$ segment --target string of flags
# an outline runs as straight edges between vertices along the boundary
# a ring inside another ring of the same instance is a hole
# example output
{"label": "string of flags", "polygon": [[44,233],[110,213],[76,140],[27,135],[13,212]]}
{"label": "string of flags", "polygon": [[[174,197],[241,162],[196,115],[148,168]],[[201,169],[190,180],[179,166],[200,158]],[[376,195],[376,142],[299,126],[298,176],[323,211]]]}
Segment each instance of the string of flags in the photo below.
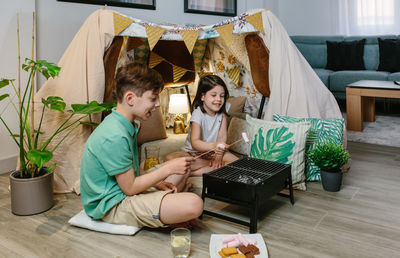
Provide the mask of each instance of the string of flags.
{"label": "string of flags", "polygon": [[[187,29],[178,30],[189,52],[192,53],[194,45],[198,37],[201,28],[196,29],[191,28]],[[145,28],[147,36],[149,42],[150,50],[152,50],[167,29],[156,26],[148,25],[146,23]],[[113,13],[114,27],[114,31],[115,35],[119,34],[135,21],[116,12]],[[232,37],[234,24],[234,20],[233,22],[229,23],[219,26],[213,27],[224,40],[228,46],[229,46],[232,41]],[[247,16],[244,19],[254,27],[255,29],[264,34],[263,24],[261,11],[254,14]]]}
{"label": "string of flags", "polygon": [[[173,64],[155,53],[151,51],[149,61],[149,67],[153,68],[164,61],[172,65],[173,73],[173,81],[178,82],[186,72],[197,72],[180,67]],[[194,29],[193,28],[189,29],[178,30],[189,52],[192,53],[201,29],[202,28]],[[144,24],[150,49],[152,50],[160,39],[166,30],[165,28]],[[134,20],[114,12],[113,14],[114,26],[114,32],[116,36],[127,28]],[[234,20],[233,22],[212,28],[218,32],[218,33],[228,46],[231,44],[234,25]],[[264,34],[262,16],[261,11],[252,15],[246,16],[244,19],[254,27],[255,29]],[[237,84],[239,83],[240,67],[235,67],[225,71],[232,80]],[[209,72],[203,72],[197,71],[200,77],[201,76]]]}

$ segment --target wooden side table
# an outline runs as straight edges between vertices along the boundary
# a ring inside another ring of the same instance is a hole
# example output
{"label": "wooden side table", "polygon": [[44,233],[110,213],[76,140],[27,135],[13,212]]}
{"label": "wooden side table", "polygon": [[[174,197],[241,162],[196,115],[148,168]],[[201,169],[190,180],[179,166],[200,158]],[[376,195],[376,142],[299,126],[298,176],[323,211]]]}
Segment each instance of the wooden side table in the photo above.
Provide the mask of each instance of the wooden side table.
{"label": "wooden side table", "polygon": [[394,98],[400,98],[400,86],[393,83],[393,81],[382,81],[366,80],[362,80],[348,85],[346,89],[346,102],[347,124],[347,129],[355,131],[363,131],[363,121],[371,122],[375,122],[375,97]]}

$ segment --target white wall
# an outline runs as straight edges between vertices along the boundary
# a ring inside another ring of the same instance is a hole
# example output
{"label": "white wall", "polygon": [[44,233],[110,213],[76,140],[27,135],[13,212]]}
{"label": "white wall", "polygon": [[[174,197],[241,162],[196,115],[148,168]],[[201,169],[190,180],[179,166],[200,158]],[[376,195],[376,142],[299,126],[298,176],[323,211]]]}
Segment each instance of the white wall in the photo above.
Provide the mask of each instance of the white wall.
{"label": "white wall", "polygon": [[288,0],[279,0],[275,9],[277,11],[277,15],[283,25],[287,31],[289,35],[336,35],[336,17],[335,13],[337,13],[337,0],[302,0],[298,1]]}
{"label": "white wall", "polygon": [[[17,79],[18,74],[17,27],[17,21],[16,14],[19,12],[21,48],[21,63],[27,57],[31,58],[32,48],[32,14],[35,9],[35,1],[29,0],[16,0],[12,1],[7,1],[7,4],[3,3],[1,7],[0,14],[0,78]],[[16,145],[3,125],[0,121],[0,173],[9,171],[15,169],[18,150]],[[0,104],[0,115],[7,123],[12,131],[16,133],[18,129],[17,116],[13,107],[9,103],[8,99],[4,99]],[[21,87],[25,86],[26,78],[26,71],[21,71]],[[0,90],[0,95],[10,92],[12,88],[6,87]]]}

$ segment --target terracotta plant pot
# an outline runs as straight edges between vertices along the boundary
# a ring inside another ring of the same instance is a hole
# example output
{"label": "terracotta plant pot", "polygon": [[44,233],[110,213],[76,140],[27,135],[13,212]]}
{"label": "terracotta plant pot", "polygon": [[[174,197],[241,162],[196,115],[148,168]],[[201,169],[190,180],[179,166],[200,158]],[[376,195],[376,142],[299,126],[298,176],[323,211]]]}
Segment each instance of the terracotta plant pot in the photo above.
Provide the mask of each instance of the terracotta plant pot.
{"label": "terracotta plant pot", "polygon": [[342,172],[341,170],[335,171],[327,171],[321,170],[321,178],[323,189],[330,192],[335,192],[340,191],[341,186],[342,182]]}
{"label": "terracotta plant pot", "polygon": [[41,176],[32,178],[19,178],[20,171],[15,171],[10,174],[11,202],[11,210],[13,214],[18,215],[32,215],[36,214],[41,213],[49,209],[53,206],[53,173],[47,173]]}

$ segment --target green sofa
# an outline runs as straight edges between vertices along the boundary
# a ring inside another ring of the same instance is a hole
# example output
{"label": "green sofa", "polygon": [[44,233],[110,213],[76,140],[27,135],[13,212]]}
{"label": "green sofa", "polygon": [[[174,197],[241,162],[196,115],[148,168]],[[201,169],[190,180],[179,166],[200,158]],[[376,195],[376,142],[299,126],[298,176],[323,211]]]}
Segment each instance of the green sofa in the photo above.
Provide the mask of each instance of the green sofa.
{"label": "green sofa", "polygon": [[[379,64],[379,51],[378,38],[400,38],[400,36],[394,35],[385,35],[383,36],[353,36],[349,37],[341,36],[291,36],[291,39],[322,81],[334,95],[338,99],[345,99],[345,94],[346,86],[349,84],[359,80],[400,80],[400,72],[393,73],[382,71],[377,71]],[[327,62],[327,50],[326,41],[351,41],[364,39],[365,37],[366,41],[364,47],[364,55],[363,57],[366,70],[354,70],[334,71],[325,69]]]}

